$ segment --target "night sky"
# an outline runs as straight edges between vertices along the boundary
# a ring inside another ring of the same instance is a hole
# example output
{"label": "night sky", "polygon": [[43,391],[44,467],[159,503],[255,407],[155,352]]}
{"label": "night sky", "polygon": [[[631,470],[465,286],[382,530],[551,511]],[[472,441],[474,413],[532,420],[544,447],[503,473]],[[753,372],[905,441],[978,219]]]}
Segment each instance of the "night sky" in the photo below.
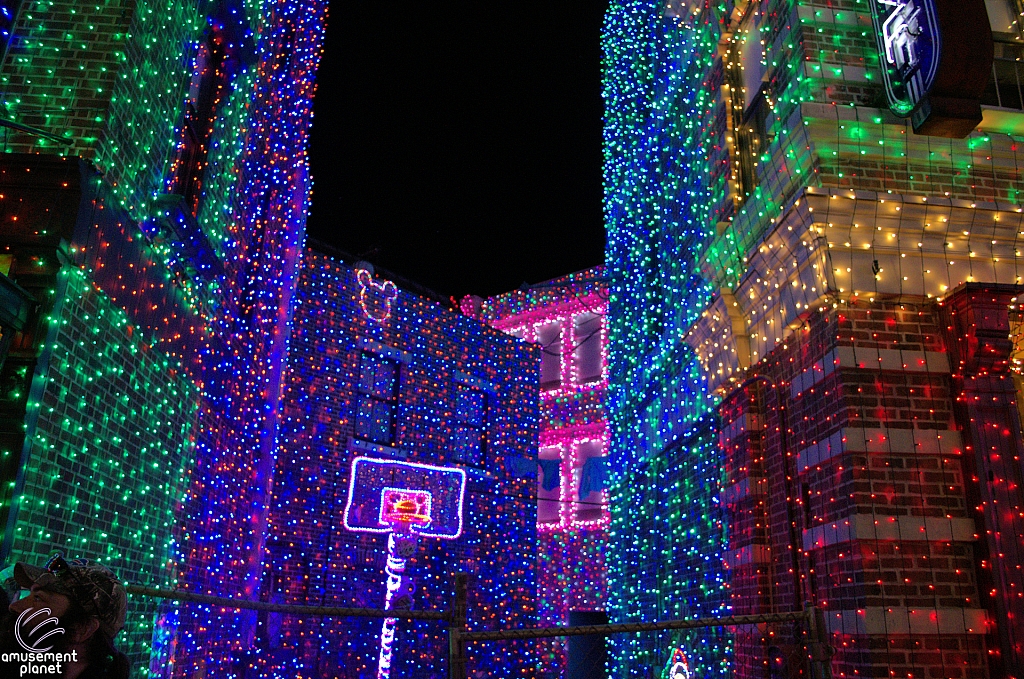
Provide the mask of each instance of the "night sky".
{"label": "night sky", "polygon": [[330,13],[323,60],[320,65],[310,154],[315,187],[307,230],[312,237],[445,295],[495,294],[599,264],[603,259],[601,164],[600,30],[607,0],[466,3],[360,0],[333,5]]}

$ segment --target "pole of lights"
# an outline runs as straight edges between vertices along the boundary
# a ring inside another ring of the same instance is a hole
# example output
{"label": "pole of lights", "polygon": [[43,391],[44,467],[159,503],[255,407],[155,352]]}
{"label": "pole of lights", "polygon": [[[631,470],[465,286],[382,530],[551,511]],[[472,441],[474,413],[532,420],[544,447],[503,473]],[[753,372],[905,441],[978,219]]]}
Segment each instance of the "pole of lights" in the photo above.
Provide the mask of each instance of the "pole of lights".
{"label": "pole of lights", "polygon": [[[396,531],[404,527],[400,523],[388,537],[388,554],[385,570],[387,577],[384,610],[388,611],[411,605],[411,601],[403,602],[399,594],[401,589],[407,560],[414,554],[418,541],[414,534]],[[398,619],[390,617],[384,619],[381,630],[380,652],[378,659],[378,679],[388,679],[392,662],[394,639]]]}

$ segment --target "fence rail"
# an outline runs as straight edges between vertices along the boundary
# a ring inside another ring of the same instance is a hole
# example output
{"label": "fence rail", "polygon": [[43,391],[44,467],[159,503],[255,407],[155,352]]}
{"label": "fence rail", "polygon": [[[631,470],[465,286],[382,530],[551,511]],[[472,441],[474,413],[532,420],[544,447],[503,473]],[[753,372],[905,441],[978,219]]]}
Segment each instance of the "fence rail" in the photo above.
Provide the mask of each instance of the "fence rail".
{"label": "fence rail", "polygon": [[762,615],[747,615],[713,618],[704,618],[655,622],[622,623],[576,626],[556,626],[552,627],[471,632],[460,632],[459,636],[464,641],[487,641],[589,635],[598,634],[603,636],[612,634],[719,627],[745,626],[766,623],[777,623],[807,620],[807,613],[800,611],[796,612]]}
{"label": "fence rail", "polygon": [[822,611],[806,604],[803,610],[784,613],[645,622],[500,630],[475,632],[467,630],[466,606],[468,583],[467,576],[461,574],[456,576],[449,626],[449,679],[466,679],[466,642],[529,639],[569,636],[596,635],[604,636],[614,634],[719,627],[733,627],[786,622],[802,622],[806,623],[804,643],[811,679],[831,679],[830,659],[833,651],[829,645]]}
{"label": "fence rail", "polygon": [[229,609],[242,609],[290,614],[341,617],[394,618],[409,620],[435,620],[448,622],[449,652],[449,679],[466,679],[465,644],[471,642],[532,639],[588,635],[605,636],[615,634],[720,627],[736,627],[763,624],[804,621],[807,625],[805,645],[813,679],[830,679],[829,659],[831,655],[821,611],[809,606],[804,610],[784,613],[628,623],[618,623],[599,625],[563,626],[485,631],[471,631],[467,629],[468,578],[460,573],[455,580],[455,593],[449,612],[299,605],[252,601],[177,590],[169,590],[130,584],[125,589],[131,595],[202,604]]}
{"label": "fence rail", "polygon": [[448,621],[451,617],[449,613],[436,611],[390,610],[367,608],[334,607],[284,604],[251,601],[178,590],[168,590],[129,584],[125,587],[128,594],[211,605],[218,607],[304,615],[314,615],[340,617],[394,618],[413,620],[439,620]]}

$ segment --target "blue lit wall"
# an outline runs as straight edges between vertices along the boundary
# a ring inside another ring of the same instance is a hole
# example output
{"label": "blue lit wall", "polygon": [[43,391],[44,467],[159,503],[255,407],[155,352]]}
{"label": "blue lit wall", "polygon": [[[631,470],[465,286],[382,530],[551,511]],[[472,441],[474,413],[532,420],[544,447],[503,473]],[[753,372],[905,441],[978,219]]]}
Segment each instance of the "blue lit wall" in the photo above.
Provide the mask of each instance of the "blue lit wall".
{"label": "blue lit wall", "polygon": [[[226,54],[207,160],[217,172],[206,175],[197,222],[225,270],[216,280],[218,297],[211,307],[200,353],[203,397],[196,440],[196,467],[191,471],[188,495],[183,503],[178,586],[188,590],[251,599],[260,597],[271,478],[277,453],[282,379],[288,348],[291,306],[301,260],[310,185],[306,154],[312,115],[315,75],[322,47],[327,3],[314,0],[224,0],[218,20]],[[252,677],[250,661],[258,645],[257,618],[254,612],[181,604],[172,654],[175,677],[193,677],[197,671],[211,677]]]}
{"label": "blue lit wall", "polygon": [[[415,609],[448,610],[455,572],[470,572],[469,616],[471,628],[484,629],[535,625],[536,498],[538,378],[537,349],[432,301],[408,292],[364,271],[362,284],[352,267],[330,256],[308,251],[301,269],[282,405],[281,442],[273,484],[264,576],[264,598],[271,601],[314,605],[382,607],[387,536],[347,531],[344,520],[352,462],[359,457],[439,465],[467,471],[463,534],[454,541],[422,537],[405,574],[413,579]],[[260,641],[268,650],[266,663],[319,669],[325,677],[376,677],[381,621],[272,615],[261,618]],[[435,679],[446,674],[447,638],[443,622],[399,622],[391,677]],[[471,666],[486,676],[531,677],[536,660],[530,644],[485,644],[470,650]],[[467,388],[483,395],[487,403],[485,448],[477,450],[453,432],[469,419],[458,393]],[[372,389],[362,380],[370,364],[377,366]]]}
{"label": "blue lit wall", "polygon": [[[653,0],[623,0],[610,3],[602,38],[604,54],[606,263],[610,277],[609,322],[609,401],[612,471],[609,571],[609,612],[614,621],[647,620],[723,614],[728,611],[721,557],[725,538],[722,516],[716,497],[721,479],[713,399],[683,338],[711,299],[711,288],[700,275],[698,263],[719,222],[728,219],[731,209],[727,186],[729,170],[724,107],[717,93],[723,81],[722,62],[717,56],[719,8],[700,2],[667,3]],[[612,677],[650,676],[666,665],[674,648],[681,647],[698,677],[725,676],[730,643],[723,633],[711,630],[681,634],[619,636],[612,638]]]}

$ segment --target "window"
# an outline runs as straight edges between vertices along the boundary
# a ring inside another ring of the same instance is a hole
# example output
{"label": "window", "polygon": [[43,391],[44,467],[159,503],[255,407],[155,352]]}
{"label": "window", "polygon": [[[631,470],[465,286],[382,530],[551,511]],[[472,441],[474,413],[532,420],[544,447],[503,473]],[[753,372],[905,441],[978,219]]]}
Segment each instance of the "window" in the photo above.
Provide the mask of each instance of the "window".
{"label": "window", "polygon": [[990,26],[993,32],[1009,33],[1013,33],[1017,31],[1016,22],[1018,11],[1013,0],[985,0],[986,8],[990,23]]}
{"label": "window", "polygon": [[537,519],[539,524],[546,524],[556,526],[560,523],[561,493],[561,447],[541,447],[538,456],[539,471],[538,478],[538,488]]}
{"label": "window", "polygon": [[541,367],[540,386],[542,390],[555,389],[561,386],[562,355],[562,324],[558,320],[538,326],[536,330],[536,339],[541,348]]}
{"label": "window", "polygon": [[363,352],[360,361],[358,391],[358,406],[355,425],[355,438],[383,445],[393,445],[395,441],[395,426],[399,370],[399,362],[368,352]]}
{"label": "window", "polygon": [[761,59],[764,47],[761,41],[761,34],[758,27],[752,26],[747,22],[748,32],[741,43],[741,76],[743,85],[744,109],[744,116],[748,115],[750,110],[762,88],[762,82],[765,76],[767,68]]}
{"label": "window", "polygon": [[780,92],[787,86],[785,69],[774,69],[770,74],[762,60],[761,30],[755,23],[758,19],[757,13],[748,13],[739,33],[746,36],[733,49],[739,50],[739,59],[734,61],[726,74],[729,90],[731,116],[730,127],[734,142],[731,147],[736,196],[740,204],[754,193],[759,181],[758,168],[761,157],[772,142],[775,121],[769,101],[771,91]]}
{"label": "window", "polygon": [[183,196],[186,205],[193,215],[198,214],[203,185],[203,177],[207,163],[207,153],[220,94],[227,81],[226,63],[227,58],[224,36],[217,30],[211,30],[199,46],[189,90],[176,160],[172,167],[169,188],[170,193]]}
{"label": "window", "polygon": [[482,468],[486,462],[486,453],[488,417],[488,400],[487,393],[480,389],[466,384],[455,382],[455,404],[453,421],[449,437],[452,458],[454,462]]}
{"label": "window", "polygon": [[573,479],[576,497],[573,502],[574,520],[578,522],[598,522],[607,519],[605,493],[607,486],[607,462],[604,442],[600,440],[587,440],[577,443],[575,451],[575,466],[573,470]]}
{"label": "window", "polygon": [[599,381],[602,376],[602,315],[591,312],[587,312],[574,317],[573,322],[575,377],[577,384],[586,384]]}
{"label": "window", "polygon": [[992,68],[992,76],[989,80],[984,91],[981,96],[980,104],[1018,110],[1024,109],[1024,98],[1021,93],[1024,88],[1024,64],[1020,61],[1024,56],[1024,47],[1017,44],[996,40],[995,45],[995,53]]}

